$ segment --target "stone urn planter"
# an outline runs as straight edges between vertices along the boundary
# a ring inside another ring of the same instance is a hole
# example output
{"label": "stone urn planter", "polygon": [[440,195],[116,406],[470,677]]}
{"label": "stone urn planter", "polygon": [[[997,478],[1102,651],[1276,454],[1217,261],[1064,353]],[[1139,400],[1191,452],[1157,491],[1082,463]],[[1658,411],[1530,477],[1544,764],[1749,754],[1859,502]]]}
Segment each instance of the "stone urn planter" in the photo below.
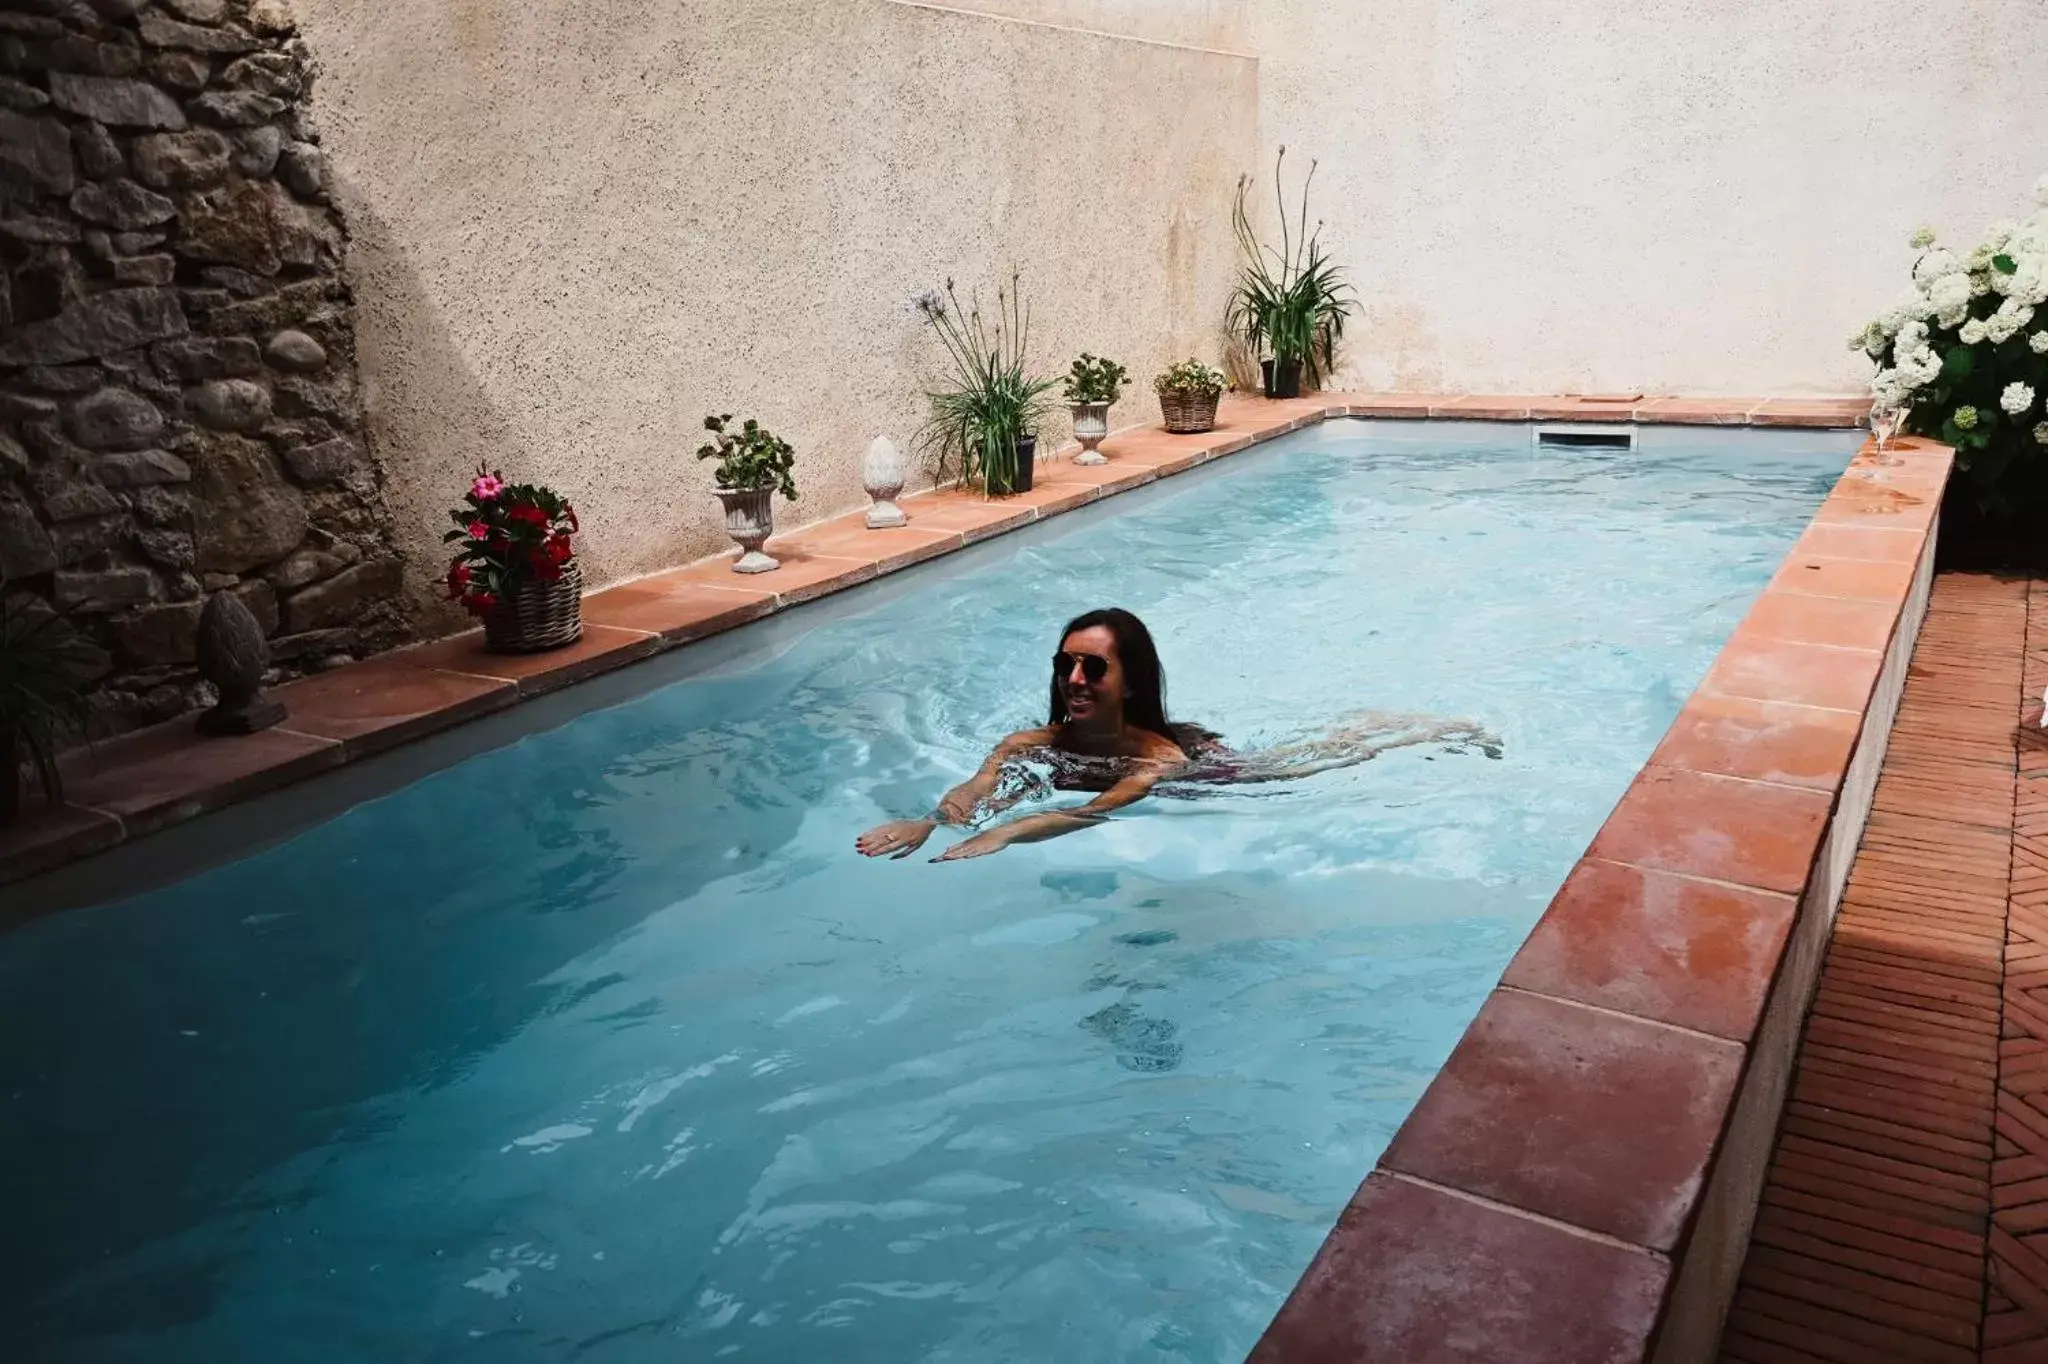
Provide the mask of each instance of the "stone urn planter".
{"label": "stone urn planter", "polygon": [[1098,447],[1108,433],[1108,410],[1117,400],[1129,375],[1124,366],[1113,360],[1084,352],[1072,364],[1064,382],[1064,398],[1071,413],[1074,436],[1081,449],[1073,461],[1082,466],[1101,465],[1108,462]]}
{"label": "stone urn planter", "polygon": [[1108,401],[1071,404],[1074,437],[1082,448],[1072,461],[1077,465],[1101,465],[1109,462],[1098,447],[1108,434]]}
{"label": "stone urn planter", "polygon": [[703,426],[714,438],[698,448],[697,459],[716,461],[715,493],[725,510],[729,533],[743,551],[732,565],[732,572],[755,574],[776,570],[780,563],[762,550],[773,530],[772,497],[778,493],[792,501],[798,495],[792,475],[794,448],[751,417],[734,429],[732,413],[706,416]]}
{"label": "stone urn planter", "polygon": [[762,547],[773,531],[772,501],[776,488],[763,486],[759,488],[716,491],[725,510],[729,533],[743,552],[731,567],[735,573],[754,574],[771,571],[779,567],[779,561],[764,552]]}
{"label": "stone urn planter", "polygon": [[582,582],[580,561],[571,559],[558,578],[551,581],[527,579],[508,588],[503,598],[484,618],[486,650],[494,653],[517,654],[541,652],[570,645],[580,639]]}

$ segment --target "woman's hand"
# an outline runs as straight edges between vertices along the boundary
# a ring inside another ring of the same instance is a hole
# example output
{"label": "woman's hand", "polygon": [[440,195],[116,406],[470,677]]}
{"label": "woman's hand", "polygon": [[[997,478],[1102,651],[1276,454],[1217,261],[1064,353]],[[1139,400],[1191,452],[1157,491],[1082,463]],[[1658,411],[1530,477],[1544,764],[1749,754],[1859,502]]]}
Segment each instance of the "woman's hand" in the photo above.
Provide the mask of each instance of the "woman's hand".
{"label": "woman's hand", "polygon": [[955,845],[932,860],[936,862],[974,858],[988,855],[1009,846],[1014,840],[1012,831],[1015,826],[998,826],[981,832]]}
{"label": "woman's hand", "polygon": [[932,820],[894,820],[862,834],[856,841],[856,850],[864,856],[874,857],[887,855],[898,859],[907,856],[923,845],[937,826]]}

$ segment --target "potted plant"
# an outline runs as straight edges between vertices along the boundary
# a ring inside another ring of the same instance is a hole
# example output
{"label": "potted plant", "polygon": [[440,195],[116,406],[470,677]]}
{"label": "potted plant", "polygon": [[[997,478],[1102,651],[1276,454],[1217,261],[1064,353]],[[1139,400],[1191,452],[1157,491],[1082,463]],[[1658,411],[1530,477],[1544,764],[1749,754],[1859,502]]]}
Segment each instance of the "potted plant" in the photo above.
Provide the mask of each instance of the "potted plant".
{"label": "potted plant", "polygon": [[933,415],[919,436],[940,481],[979,482],[989,496],[1006,496],[1031,489],[1038,431],[1049,412],[1047,393],[1059,380],[1027,375],[1029,312],[1021,303],[1019,277],[1014,271],[1008,291],[999,290],[996,320],[990,327],[976,305],[962,311],[949,279],[943,293],[934,290],[917,298],[915,307],[940,336],[950,371],[950,386],[927,392]]}
{"label": "potted plant", "polygon": [[1304,370],[1311,386],[1319,386],[1333,364],[1335,347],[1342,334],[1345,317],[1355,300],[1341,269],[1327,258],[1319,242],[1321,223],[1310,233],[1306,221],[1309,187],[1315,171],[1315,162],[1303,184],[1298,224],[1290,230],[1280,175],[1287,148],[1282,146],[1276,159],[1275,186],[1282,240],[1278,250],[1260,242],[1251,223],[1246,203],[1251,177],[1240,176],[1232,224],[1244,257],[1238,284],[1230,300],[1226,323],[1254,356],[1262,356],[1265,395],[1270,398],[1298,397]]}
{"label": "potted plant", "polygon": [[1219,398],[1226,385],[1226,378],[1221,372],[1192,357],[1173,366],[1154,378],[1153,386],[1160,402],[1166,428],[1170,433],[1206,433],[1214,428]]}
{"label": "potted plant", "polygon": [[501,473],[481,466],[461,506],[449,513],[456,527],[444,535],[444,543],[458,545],[445,580],[449,595],[484,624],[486,648],[495,653],[530,653],[566,646],[580,638],[581,570],[571,540],[580,529],[572,505],[544,486],[506,483]]}
{"label": "potted plant", "polygon": [[728,429],[732,414],[706,416],[703,427],[717,438],[700,446],[696,458],[718,460],[715,472],[716,493],[725,508],[729,533],[743,551],[732,567],[734,572],[751,574],[772,571],[780,563],[761,549],[773,531],[772,498],[779,491],[787,501],[798,497],[792,475],[794,448],[749,417],[737,431]]}
{"label": "potted plant", "polygon": [[84,661],[82,643],[53,611],[27,599],[9,601],[0,582],[0,826],[12,824],[22,809],[22,765],[26,759],[46,800],[53,806],[62,800],[62,780],[55,758],[63,736],[82,730],[89,713],[80,678]]}
{"label": "potted plant", "polygon": [[1065,400],[1070,410],[1075,438],[1082,448],[1073,461],[1079,465],[1098,465],[1108,462],[1097,448],[1108,433],[1108,410],[1118,399],[1129,372],[1115,361],[1084,353],[1073,362],[1065,381]]}
{"label": "potted plant", "polygon": [[1879,365],[1872,382],[1872,427],[1883,434],[1899,427],[1954,447],[1956,474],[1947,487],[1942,514],[1943,550],[1965,552],[1989,564],[2041,564],[2045,559],[2039,527],[2048,510],[2048,305],[2048,176],[2036,186],[2037,208],[2028,219],[1999,223],[1969,252],[1942,247],[1928,228],[1913,235],[1912,292],[1850,341]]}

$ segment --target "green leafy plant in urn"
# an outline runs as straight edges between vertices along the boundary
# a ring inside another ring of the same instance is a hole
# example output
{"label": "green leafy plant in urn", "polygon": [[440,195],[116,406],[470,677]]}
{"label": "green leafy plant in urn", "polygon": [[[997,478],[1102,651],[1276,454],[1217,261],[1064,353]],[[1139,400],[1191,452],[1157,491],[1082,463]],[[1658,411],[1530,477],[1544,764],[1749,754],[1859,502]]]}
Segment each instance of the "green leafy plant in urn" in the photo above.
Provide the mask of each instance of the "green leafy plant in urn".
{"label": "green leafy plant in urn", "polygon": [[1073,362],[1065,379],[1064,397],[1070,410],[1075,438],[1081,449],[1074,459],[1076,465],[1099,465],[1108,460],[1098,448],[1109,432],[1108,411],[1120,396],[1122,386],[1129,376],[1125,368],[1117,362],[1084,352]]}
{"label": "green leafy plant in urn", "polygon": [[749,417],[737,430],[731,428],[732,414],[706,416],[703,427],[715,437],[700,447],[696,458],[716,460],[715,489],[726,513],[728,532],[743,551],[732,566],[733,572],[750,574],[778,569],[780,563],[762,549],[773,530],[772,498],[778,492],[788,501],[798,498],[792,472],[794,455],[793,447]]}

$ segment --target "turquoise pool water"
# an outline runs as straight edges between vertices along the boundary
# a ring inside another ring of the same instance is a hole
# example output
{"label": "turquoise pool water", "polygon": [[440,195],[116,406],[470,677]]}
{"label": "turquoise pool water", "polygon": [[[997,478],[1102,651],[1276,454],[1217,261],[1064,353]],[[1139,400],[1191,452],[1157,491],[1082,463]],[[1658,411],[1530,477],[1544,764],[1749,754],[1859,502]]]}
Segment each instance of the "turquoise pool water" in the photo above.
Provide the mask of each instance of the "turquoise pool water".
{"label": "turquoise pool water", "polygon": [[[0,1357],[72,1361],[1234,1361],[1251,1344],[1566,872],[1853,451],[1848,436],[1663,433],[1639,452],[1532,450],[1526,429],[1335,423],[1109,507],[793,618],[704,672],[460,763],[250,857],[132,900],[45,917],[0,940]],[[1107,826],[968,863],[863,862],[850,849],[859,830],[925,809],[1006,731],[1043,719],[1046,661],[1069,614],[1108,603],[1139,611],[1162,641],[1172,710],[1249,747],[1318,733],[1364,707],[1473,720],[1500,736],[1501,757],[1416,747],[1301,781],[1142,804]]]}

